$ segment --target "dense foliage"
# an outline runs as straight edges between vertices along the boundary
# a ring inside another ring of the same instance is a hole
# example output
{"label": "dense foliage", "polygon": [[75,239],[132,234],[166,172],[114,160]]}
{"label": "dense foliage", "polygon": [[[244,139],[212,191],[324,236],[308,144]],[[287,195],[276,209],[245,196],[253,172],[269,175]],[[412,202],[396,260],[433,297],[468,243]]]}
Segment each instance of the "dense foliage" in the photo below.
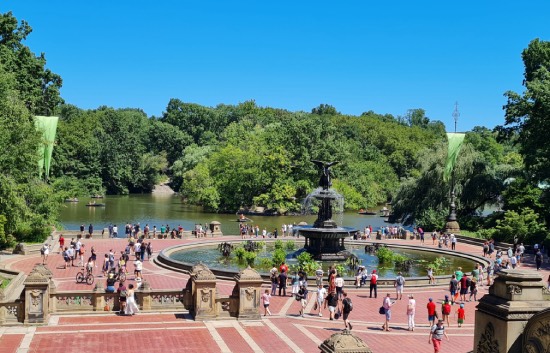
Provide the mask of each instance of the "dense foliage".
{"label": "dense foliage", "polygon": [[[367,208],[392,200],[394,218],[406,223],[422,225],[426,229],[439,229],[443,226],[449,205],[450,186],[442,177],[446,155],[445,130],[442,122],[430,120],[423,109],[411,109],[403,116],[383,115],[368,111],[358,116],[343,115],[332,105],[321,104],[309,113],[257,106],[254,101],[211,107],[171,99],[161,117],[149,117],[139,109],[115,109],[107,107],[86,110],[64,103],[59,93],[62,78],[46,68],[45,54],[37,56],[23,43],[32,30],[24,20],[20,22],[10,13],[0,14],[0,221],[0,247],[11,245],[15,239],[39,241],[55,221],[58,204],[63,198],[102,193],[119,194],[150,192],[155,184],[169,179],[174,189],[180,192],[183,200],[214,212],[231,212],[258,207],[281,213],[298,211],[302,199],[317,186],[319,175],[311,160],[336,160],[340,162],[333,170],[333,187],[345,197],[347,209]],[[468,133],[455,170],[458,220],[466,229],[491,228],[486,234],[506,241],[517,232],[526,241],[543,240],[550,217],[549,168],[550,143],[545,134],[550,123],[550,42],[534,40],[523,53],[526,90],[523,95],[507,91],[506,124],[494,131],[479,127]],[[33,115],[54,115],[60,116],[49,183],[38,179],[37,164],[40,135],[35,129]],[[504,211],[487,218],[481,217],[481,210],[492,203]],[[255,261],[250,254],[246,261]]]}

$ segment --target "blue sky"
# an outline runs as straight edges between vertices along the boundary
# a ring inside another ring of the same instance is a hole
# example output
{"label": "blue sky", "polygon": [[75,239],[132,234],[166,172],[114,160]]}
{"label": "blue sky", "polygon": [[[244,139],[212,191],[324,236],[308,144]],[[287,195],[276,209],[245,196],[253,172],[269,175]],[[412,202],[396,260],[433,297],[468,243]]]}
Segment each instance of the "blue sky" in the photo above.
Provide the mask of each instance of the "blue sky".
{"label": "blue sky", "polygon": [[171,97],[212,107],[220,103],[233,104],[253,99],[258,105],[306,111],[322,103],[334,105],[341,113],[358,115],[367,110],[403,116],[409,108],[424,108],[431,120],[441,120],[452,130],[454,103],[458,100],[460,113],[458,130],[465,131],[479,124],[491,128],[504,122],[502,107],[506,102],[503,93],[508,90],[522,92],[523,66],[520,53],[532,39],[550,40],[548,21],[550,1],[472,1],[453,2],[437,1],[347,1],[337,2],[315,1],[119,1],[36,1],[2,0],[0,12],[12,11],[19,20],[26,19],[34,30],[26,42],[35,53],[45,52],[49,68],[63,77],[62,95],[67,102],[83,108],[103,106],[141,108],[149,115],[160,116]]}

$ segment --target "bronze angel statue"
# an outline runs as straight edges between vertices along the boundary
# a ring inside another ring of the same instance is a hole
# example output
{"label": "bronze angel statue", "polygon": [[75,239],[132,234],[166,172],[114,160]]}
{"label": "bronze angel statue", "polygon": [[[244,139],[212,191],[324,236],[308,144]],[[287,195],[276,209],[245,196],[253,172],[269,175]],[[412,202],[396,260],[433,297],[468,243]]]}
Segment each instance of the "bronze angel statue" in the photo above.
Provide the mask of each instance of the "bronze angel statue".
{"label": "bronze angel statue", "polygon": [[312,162],[320,168],[322,172],[321,177],[319,182],[319,186],[324,190],[325,190],[329,189],[332,185],[331,178],[330,167],[339,163],[338,161],[331,162],[327,162],[315,160],[311,160],[311,163]]}

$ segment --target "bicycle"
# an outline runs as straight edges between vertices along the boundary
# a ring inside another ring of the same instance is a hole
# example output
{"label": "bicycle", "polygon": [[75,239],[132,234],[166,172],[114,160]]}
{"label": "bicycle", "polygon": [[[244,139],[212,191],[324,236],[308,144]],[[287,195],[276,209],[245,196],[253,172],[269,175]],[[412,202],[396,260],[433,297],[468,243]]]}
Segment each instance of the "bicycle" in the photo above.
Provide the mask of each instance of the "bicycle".
{"label": "bicycle", "polygon": [[85,282],[89,285],[93,284],[94,280],[94,277],[91,272],[87,271],[86,270],[86,274],[83,273],[84,269],[82,269],[82,271],[77,273],[76,277],[76,281],[77,283],[81,283]]}

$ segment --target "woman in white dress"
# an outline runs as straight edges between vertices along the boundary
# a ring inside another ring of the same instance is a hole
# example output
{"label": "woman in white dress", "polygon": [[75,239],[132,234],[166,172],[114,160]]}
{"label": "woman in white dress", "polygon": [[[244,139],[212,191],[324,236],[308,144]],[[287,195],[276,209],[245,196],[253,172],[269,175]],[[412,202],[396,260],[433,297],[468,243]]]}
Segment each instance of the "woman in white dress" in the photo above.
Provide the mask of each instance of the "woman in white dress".
{"label": "woman in white dress", "polygon": [[125,312],[126,315],[135,315],[138,311],[139,313],[139,309],[135,301],[134,290],[134,286],[133,284],[129,284],[127,292],[127,294]]}

